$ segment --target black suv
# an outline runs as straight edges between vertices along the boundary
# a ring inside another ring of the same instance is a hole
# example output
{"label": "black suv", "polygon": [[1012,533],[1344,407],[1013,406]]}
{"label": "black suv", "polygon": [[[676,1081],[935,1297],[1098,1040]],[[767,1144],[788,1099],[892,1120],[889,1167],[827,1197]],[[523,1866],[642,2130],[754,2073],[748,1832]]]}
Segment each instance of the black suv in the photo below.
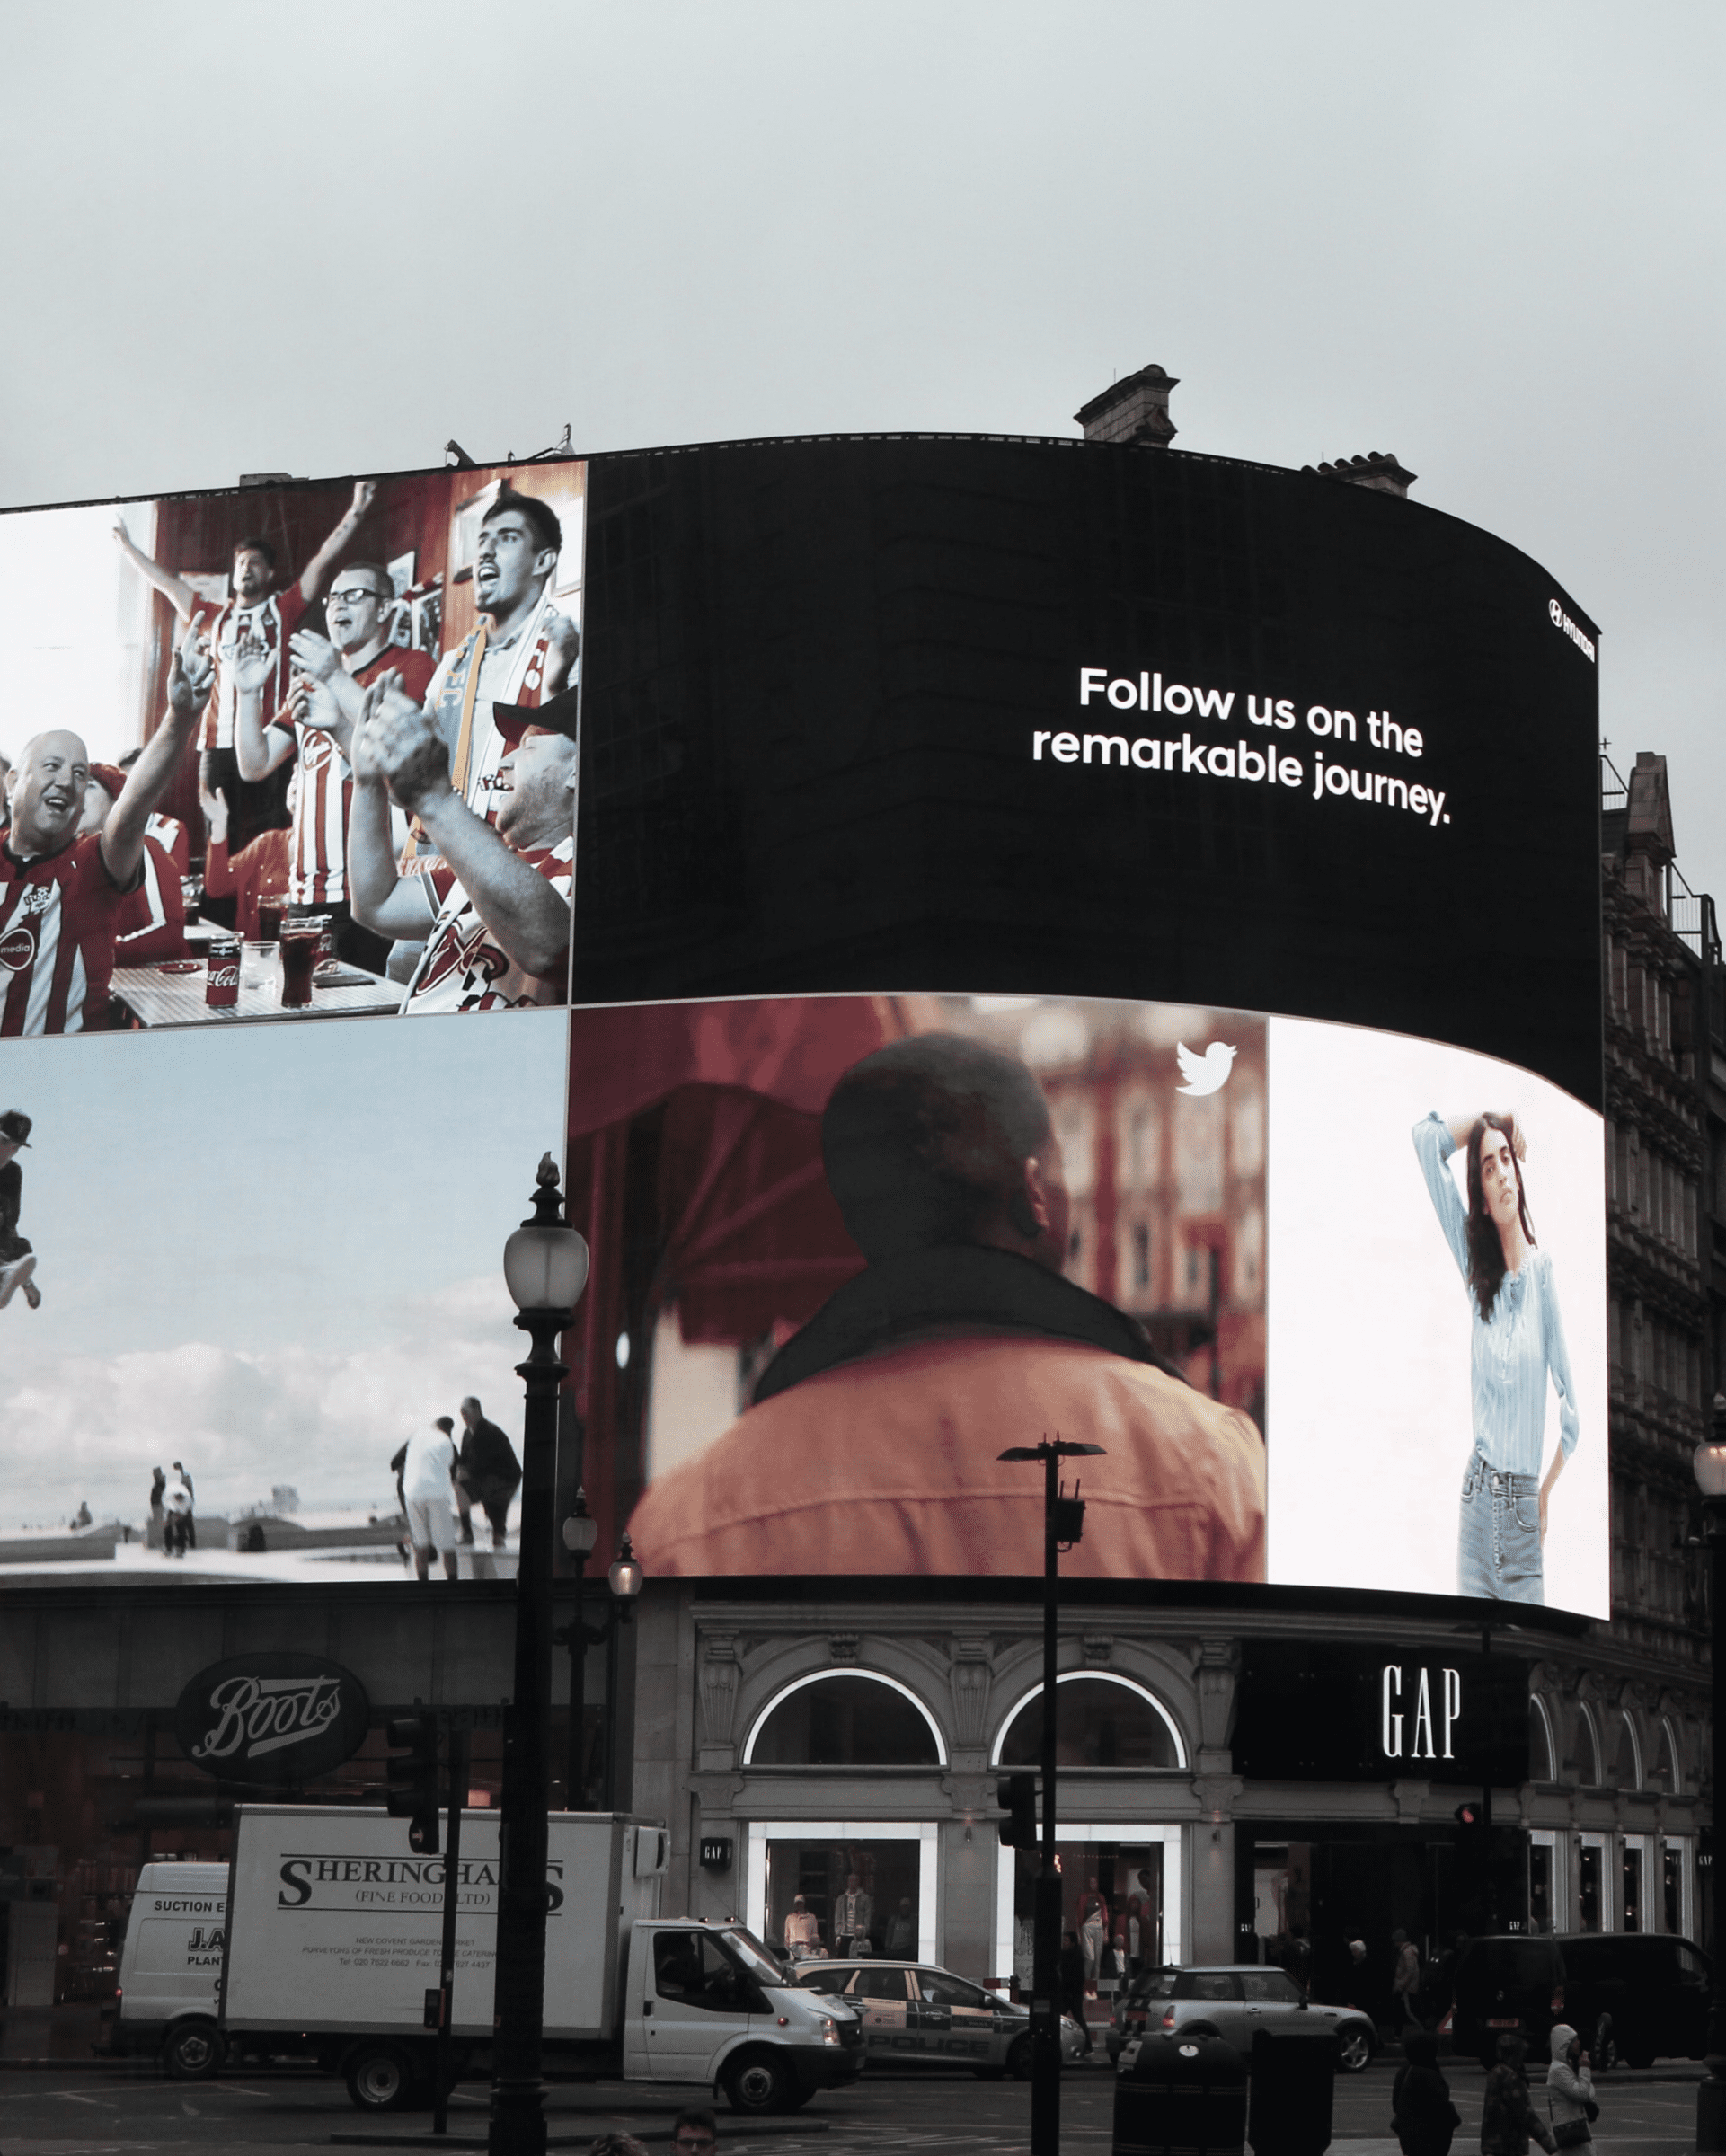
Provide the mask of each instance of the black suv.
{"label": "black suv", "polygon": [[1500,2033],[1518,2029],[1537,2059],[1545,2055],[1551,2028],[1562,2020],[1578,2028],[1598,2066],[1605,2063],[1608,2041],[1625,2064],[1650,2065],[1657,2055],[1701,2058],[1704,2054],[1712,1973],[1708,1958],[1689,1941],[1668,1934],[1589,1933],[1560,1935],[1497,1935],[1470,1940],[1457,1965],[1452,2029],[1453,2049],[1491,2065]]}

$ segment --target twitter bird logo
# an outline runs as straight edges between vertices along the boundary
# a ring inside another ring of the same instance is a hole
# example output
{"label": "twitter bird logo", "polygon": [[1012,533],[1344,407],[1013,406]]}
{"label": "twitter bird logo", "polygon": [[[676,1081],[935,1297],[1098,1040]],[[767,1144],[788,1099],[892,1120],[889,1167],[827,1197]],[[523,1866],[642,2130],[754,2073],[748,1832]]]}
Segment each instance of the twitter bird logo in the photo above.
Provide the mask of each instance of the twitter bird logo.
{"label": "twitter bird logo", "polygon": [[1202,1056],[1197,1055],[1182,1043],[1177,1043],[1177,1057],[1183,1082],[1177,1090],[1182,1093],[1194,1096],[1208,1095],[1219,1090],[1228,1080],[1237,1048],[1220,1042],[1211,1042]]}

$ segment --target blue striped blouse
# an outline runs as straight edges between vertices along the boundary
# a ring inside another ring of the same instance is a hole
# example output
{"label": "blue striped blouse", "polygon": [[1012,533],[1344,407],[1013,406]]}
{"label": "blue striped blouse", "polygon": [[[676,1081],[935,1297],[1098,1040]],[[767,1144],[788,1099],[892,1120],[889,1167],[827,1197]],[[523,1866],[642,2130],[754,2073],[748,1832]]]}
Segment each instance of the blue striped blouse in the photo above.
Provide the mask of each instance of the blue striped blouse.
{"label": "blue striped blouse", "polygon": [[1465,1209],[1447,1162],[1456,1148],[1445,1122],[1435,1112],[1413,1127],[1413,1144],[1438,1220],[1464,1279],[1472,1321],[1472,1398],[1475,1446],[1494,1470],[1538,1478],[1542,1468],[1548,1371],[1559,1397],[1561,1445],[1566,1457],[1574,1450],[1580,1435],[1575,1393],[1550,1259],[1545,1251],[1530,1249],[1519,1271],[1505,1274],[1488,1320],[1482,1321],[1477,1299],[1467,1285],[1469,1259]]}

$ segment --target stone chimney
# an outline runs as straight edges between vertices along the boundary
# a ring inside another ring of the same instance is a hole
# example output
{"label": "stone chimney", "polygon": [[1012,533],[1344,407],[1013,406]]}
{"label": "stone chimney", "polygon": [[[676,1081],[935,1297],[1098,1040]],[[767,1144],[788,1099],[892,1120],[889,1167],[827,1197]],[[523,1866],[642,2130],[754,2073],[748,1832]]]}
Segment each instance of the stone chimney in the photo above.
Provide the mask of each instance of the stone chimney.
{"label": "stone chimney", "polygon": [[1418,476],[1403,466],[1394,454],[1373,452],[1362,456],[1341,459],[1335,463],[1303,467],[1305,471],[1404,499]]}
{"label": "stone chimney", "polygon": [[1118,382],[1082,407],[1074,416],[1087,441],[1131,444],[1162,448],[1169,446],[1177,430],[1168,413],[1169,396],[1180,378],[1170,376],[1160,365],[1153,363]]}
{"label": "stone chimney", "polygon": [[1675,862],[1676,852],[1668,782],[1664,755],[1641,751],[1629,775],[1624,831],[1624,873],[1626,888],[1654,913],[1665,912],[1665,871]]}

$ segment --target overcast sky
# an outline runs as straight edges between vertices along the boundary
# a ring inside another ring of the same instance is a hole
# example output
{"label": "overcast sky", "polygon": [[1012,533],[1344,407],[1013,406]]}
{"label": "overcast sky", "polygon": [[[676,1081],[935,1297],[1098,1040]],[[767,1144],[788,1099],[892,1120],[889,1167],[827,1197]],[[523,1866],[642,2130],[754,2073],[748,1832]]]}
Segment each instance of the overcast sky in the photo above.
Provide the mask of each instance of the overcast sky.
{"label": "overcast sky", "polygon": [[40,1309],[18,1295],[0,1316],[0,1427],[7,1436],[0,1530],[69,1519],[82,1498],[98,1518],[142,1520],[153,1464],[184,1459],[205,1511],[220,1514],[293,1484],[306,1508],[390,1504],[389,1458],[405,1437],[474,1392],[514,1438],[519,1438],[522,1392],[513,1367],[524,1351],[502,1277],[503,1242],[523,1216],[542,1153],[562,1157],[567,1021],[556,1012],[417,1019],[361,1018],[5,1042],[4,1100],[33,1117],[20,1225],[37,1252]]}
{"label": "overcast sky", "polygon": [[1115,375],[1155,358],[1175,374],[1179,446],[1290,465],[1385,448],[1419,473],[1418,499],[1496,531],[1540,559],[1603,623],[1604,727],[1621,765],[1647,747],[1672,760],[1681,865],[1726,899],[1726,777],[1722,396],[1726,8],[1699,4],[1293,4],[784,0],[314,0],[263,11],[68,0],[7,10],[4,274],[10,305],[0,500],[12,504],[230,483],[243,469],[323,474],[435,463],[452,433],[481,459],[544,448],[571,422],[578,449],[811,430],[925,429],[1072,434],[1071,413]]}

